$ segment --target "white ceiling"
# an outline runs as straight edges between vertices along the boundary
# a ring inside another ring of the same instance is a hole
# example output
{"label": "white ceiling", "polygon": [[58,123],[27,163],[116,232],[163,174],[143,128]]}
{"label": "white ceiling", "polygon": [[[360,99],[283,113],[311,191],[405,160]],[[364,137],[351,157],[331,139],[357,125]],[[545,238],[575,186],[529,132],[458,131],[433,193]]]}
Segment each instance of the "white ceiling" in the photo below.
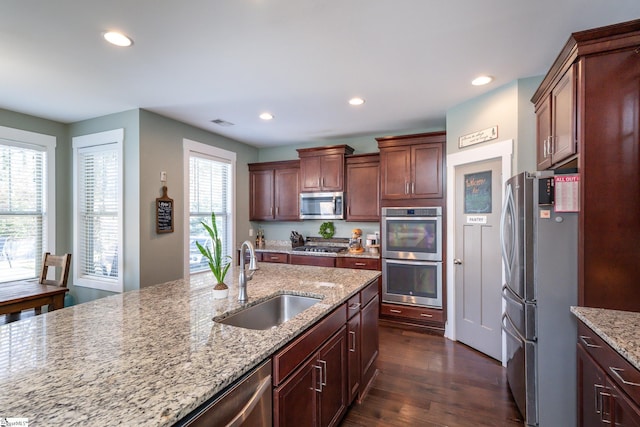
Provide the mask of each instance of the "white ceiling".
{"label": "white ceiling", "polygon": [[[219,0],[2,0],[0,7],[0,108],[69,123],[139,107],[259,147],[325,141],[362,135],[386,135],[413,129],[445,128],[445,110],[515,79],[545,74],[571,32],[640,18],[640,0]],[[104,42],[100,33],[115,28],[133,37],[134,46],[119,49]],[[494,83],[481,88],[470,86],[471,79],[482,72],[495,76]],[[346,102],[355,95],[365,97],[366,103],[357,109]],[[276,119],[263,123],[257,114],[269,110]],[[236,124],[226,128],[210,123],[215,118]]]}

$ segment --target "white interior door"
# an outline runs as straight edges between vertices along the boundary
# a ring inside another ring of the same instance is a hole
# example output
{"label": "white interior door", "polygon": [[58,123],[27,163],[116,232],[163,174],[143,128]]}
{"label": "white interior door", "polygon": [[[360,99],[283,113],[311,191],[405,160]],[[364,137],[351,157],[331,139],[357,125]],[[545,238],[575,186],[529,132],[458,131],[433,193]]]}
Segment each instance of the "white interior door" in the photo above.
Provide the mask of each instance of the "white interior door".
{"label": "white interior door", "polygon": [[501,290],[502,278],[502,264],[500,246],[500,216],[502,204],[502,158],[496,158],[455,166],[455,247],[454,251],[456,326],[456,337],[460,341],[500,361],[502,352],[502,339],[500,323],[502,308]]}

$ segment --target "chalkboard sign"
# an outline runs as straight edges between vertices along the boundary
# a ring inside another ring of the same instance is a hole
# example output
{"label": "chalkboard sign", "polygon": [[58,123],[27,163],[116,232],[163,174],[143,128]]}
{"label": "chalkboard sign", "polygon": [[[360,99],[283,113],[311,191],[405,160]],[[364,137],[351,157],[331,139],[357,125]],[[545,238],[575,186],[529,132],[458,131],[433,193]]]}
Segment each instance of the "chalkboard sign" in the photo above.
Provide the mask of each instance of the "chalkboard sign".
{"label": "chalkboard sign", "polygon": [[163,193],[162,197],[156,199],[156,233],[170,233],[174,231],[173,203],[173,199],[169,198],[167,194],[167,186],[162,186]]}

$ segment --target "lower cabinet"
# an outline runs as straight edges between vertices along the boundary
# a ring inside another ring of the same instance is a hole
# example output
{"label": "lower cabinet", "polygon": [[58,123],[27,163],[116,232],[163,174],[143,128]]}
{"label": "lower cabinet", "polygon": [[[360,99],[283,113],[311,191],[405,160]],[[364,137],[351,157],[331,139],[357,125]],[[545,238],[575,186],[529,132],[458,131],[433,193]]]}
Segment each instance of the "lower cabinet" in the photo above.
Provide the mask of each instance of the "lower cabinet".
{"label": "lower cabinet", "polygon": [[579,322],[578,329],[577,361],[578,387],[578,425],[585,427],[598,426],[615,426],[640,427],[640,372],[632,366],[604,341],[585,325]]}
{"label": "lower cabinet", "polygon": [[292,254],[290,256],[289,263],[293,265],[305,265],[327,267],[336,267],[336,257],[328,257],[308,255],[298,255]]}
{"label": "lower cabinet", "polygon": [[279,351],[273,355],[273,416],[274,426],[302,426],[325,427],[338,425],[346,412],[348,406],[356,400],[361,401],[376,371],[375,363],[378,353],[378,314],[379,310],[378,283],[374,281],[311,328]]}
{"label": "lower cabinet", "polygon": [[273,397],[274,407],[274,426],[317,426],[324,427],[337,425],[346,411],[347,406],[346,383],[347,379],[346,338],[344,326],[328,341],[301,367],[296,371],[281,385],[275,388]]}

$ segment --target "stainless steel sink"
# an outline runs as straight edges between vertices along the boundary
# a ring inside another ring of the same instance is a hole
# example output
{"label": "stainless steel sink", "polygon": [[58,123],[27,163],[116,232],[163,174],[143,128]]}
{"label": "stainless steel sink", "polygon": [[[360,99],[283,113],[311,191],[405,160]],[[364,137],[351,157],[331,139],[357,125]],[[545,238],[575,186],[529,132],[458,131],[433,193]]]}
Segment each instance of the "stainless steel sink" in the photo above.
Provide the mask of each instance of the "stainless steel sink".
{"label": "stainless steel sink", "polygon": [[224,318],[215,318],[214,321],[225,324],[249,329],[262,330],[268,329],[281,324],[287,321],[308,308],[321,301],[321,299],[312,297],[285,294],[276,296],[256,305],[248,307],[236,313]]}

